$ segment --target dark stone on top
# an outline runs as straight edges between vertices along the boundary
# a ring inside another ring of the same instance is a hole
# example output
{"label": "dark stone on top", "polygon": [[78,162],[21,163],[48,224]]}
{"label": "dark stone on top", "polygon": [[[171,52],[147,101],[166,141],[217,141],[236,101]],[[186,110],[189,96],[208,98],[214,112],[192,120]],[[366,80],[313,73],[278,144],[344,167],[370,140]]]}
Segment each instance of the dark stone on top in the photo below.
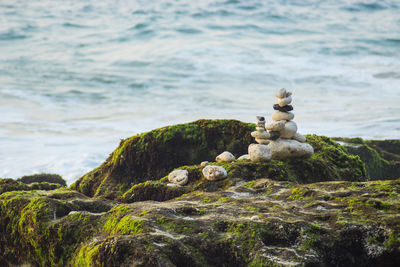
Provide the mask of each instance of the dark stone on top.
{"label": "dark stone on top", "polygon": [[272,140],[275,140],[279,138],[280,136],[280,132],[278,131],[270,131],[272,132],[268,132],[270,133],[270,138],[268,139]]}
{"label": "dark stone on top", "polygon": [[283,107],[279,106],[278,104],[274,104],[273,106],[274,110],[277,110],[283,112],[287,112],[293,110],[293,106],[291,105],[287,105]]}
{"label": "dark stone on top", "polygon": [[262,121],[264,121],[266,119],[262,116],[256,116],[257,120]]}

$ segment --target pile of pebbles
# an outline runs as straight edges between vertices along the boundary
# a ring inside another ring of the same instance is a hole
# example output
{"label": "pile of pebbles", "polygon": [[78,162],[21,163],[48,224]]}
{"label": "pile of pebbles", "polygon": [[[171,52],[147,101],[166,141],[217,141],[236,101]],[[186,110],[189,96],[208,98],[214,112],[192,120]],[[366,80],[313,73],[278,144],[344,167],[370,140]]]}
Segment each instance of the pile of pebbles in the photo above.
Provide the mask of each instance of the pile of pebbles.
{"label": "pile of pebbles", "polygon": [[250,160],[257,162],[268,161],[271,159],[282,159],[300,157],[310,157],[314,152],[312,146],[306,143],[306,138],[301,134],[297,132],[297,124],[293,121],[294,115],[291,111],[293,110],[292,101],[292,93],[283,88],[282,87],[275,95],[277,102],[273,107],[275,111],[271,117],[273,122],[270,123],[265,126],[265,117],[257,116],[257,125],[256,130],[250,134],[254,137],[257,144],[251,144],[248,149]]}

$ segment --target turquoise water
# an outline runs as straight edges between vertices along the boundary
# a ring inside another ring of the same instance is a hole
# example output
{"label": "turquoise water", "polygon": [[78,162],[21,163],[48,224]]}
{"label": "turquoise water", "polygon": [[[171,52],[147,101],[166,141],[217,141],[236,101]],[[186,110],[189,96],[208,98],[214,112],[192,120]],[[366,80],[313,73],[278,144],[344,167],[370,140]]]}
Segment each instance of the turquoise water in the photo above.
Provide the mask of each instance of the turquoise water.
{"label": "turquoise water", "polygon": [[39,172],[52,172],[61,174],[71,183],[87,171],[99,165],[118,144],[119,139],[169,124],[192,121],[201,118],[233,118],[249,122],[255,121],[255,115],[272,116],[275,91],[282,87],[292,90],[295,119],[301,133],[314,133],[332,136],[356,136],[379,139],[400,138],[400,1],[307,1],[303,0],[271,1],[251,0],[245,1],[69,1],[53,0],[29,1],[1,0],[0,5],[0,124],[0,177],[14,177]]}

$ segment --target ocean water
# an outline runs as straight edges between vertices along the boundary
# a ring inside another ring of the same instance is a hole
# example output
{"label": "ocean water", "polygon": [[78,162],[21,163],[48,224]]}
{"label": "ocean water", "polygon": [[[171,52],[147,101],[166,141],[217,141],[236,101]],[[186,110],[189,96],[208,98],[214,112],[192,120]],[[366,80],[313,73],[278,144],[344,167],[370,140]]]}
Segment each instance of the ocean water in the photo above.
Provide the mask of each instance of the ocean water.
{"label": "ocean water", "polygon": [[187,122],[202,118],[231,118],[254,123],[256,115],[265,115],[268,121],[273,112],[274,92],[282,86],[292,91],[295,117],[300,132],[374,139],[400,138],[400,1],[388,0],[374,1],[358,0],[296,0],[196,1],[162,0],[156,1],[98,0],[0,0],[0,177],[18,178],[23,175],[41,172],[59,173],[71,183],[88,171],[98,166],[116,148],[120,139],[166,125]]}

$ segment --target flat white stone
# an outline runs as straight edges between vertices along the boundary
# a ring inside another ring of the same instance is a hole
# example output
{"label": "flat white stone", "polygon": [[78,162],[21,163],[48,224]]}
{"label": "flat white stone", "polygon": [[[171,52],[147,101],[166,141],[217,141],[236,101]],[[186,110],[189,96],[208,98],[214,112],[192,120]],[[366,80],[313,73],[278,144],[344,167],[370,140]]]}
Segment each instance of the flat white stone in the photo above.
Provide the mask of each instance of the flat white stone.
{"label": "flat white stone", "polygon": [[250,144],[248,148],[248,153],[251,161],[256,162],[262,162],[269,161],[271,158],[271,152],[270,148],[266,145],[262,144]]}
{"label": "flat white stone", "polygon": [[245,154],[241,156],[236,160],[250,160],[250,158],[249,154]]}
{"label": "flat white stone", "polygon": [[176,171],[172,171],[168,176],[168,181],[175,184],[179,185],[183,185],[187,184],[188,180],[188,175],[189,175],[187,170],[174,170]]}
{"label": "flat white stone", "polygon": [[224,151],[224,152],[217,156],[216,158],[216,162],[231,162],[235,160],[235,156],[231,153],[228,151]]}
{"label": "flat white stone", "polygon": [[266,130],[271,131],[280,131],[284,129],[286,121],[285,120],[281,120],[279,121],[275,121],[266,125]]}
{"label": "flat white stone", "polygon": [[286,139],[290,139],[295,135],[297,131],[297,127],[296,123],[292,121],[285,122],[284,129],[280,131],[280,137]]}
{"label": "flat white stone", "polygon": [[273,121],[279,121],[284,120],[289,121],[294,119],[294,114],[291,112],[285,112],[277,111],[271,115],[273,116],[271,117]]}
{"label": "flat white stone", "polygon": [[289,95],[288,97],[282,98],[278,98],[278,97],[276,98],[277,102],[277,104],[281,107],[283,107],[291,103],[292,101],[292,97]]}
{"label": "flat white stone", "polygon": [[259,144],[269,144],[270,140],[265,138],[255,138],[255,141]]}
{"label": "flat white stone", "polygon": [[309,156],[313,155],[314,151],[312,146],[306,143],[301,143],[295,140],[287,139],[282,139],[278,139],[270,142],[268,146],[271,150],[272,154],[272,159],[278,159],[295,158],[299,157],[300,158],[311,157]]}
{"label": "flat white stone", "polygon": [[208,161],[205,161],[201,162],[200,166],[204,168],[204,167],[208,165],[209,162]]}
{"label": "flat white stone", "polygon": [[262,131],[255,131],[251,132],[251,136],[255,138],[266,138],[266,139],[270,137],[270,134],[269,133],[265,131],[265,129]]}
{"label": "flat white stone", "polygon": [[223,167],[214,165],[208,165],[204,168],[203,168],[202,172],[204,176],[207,180],[218,180],[223,179],[227,177],[227,173],[225,169]]}
{"label": "flat white stone", "polygon": [[296,133],[293,137],[293,139],[298,141],[302,143],[306,142],[306,137],[299,133]]}

